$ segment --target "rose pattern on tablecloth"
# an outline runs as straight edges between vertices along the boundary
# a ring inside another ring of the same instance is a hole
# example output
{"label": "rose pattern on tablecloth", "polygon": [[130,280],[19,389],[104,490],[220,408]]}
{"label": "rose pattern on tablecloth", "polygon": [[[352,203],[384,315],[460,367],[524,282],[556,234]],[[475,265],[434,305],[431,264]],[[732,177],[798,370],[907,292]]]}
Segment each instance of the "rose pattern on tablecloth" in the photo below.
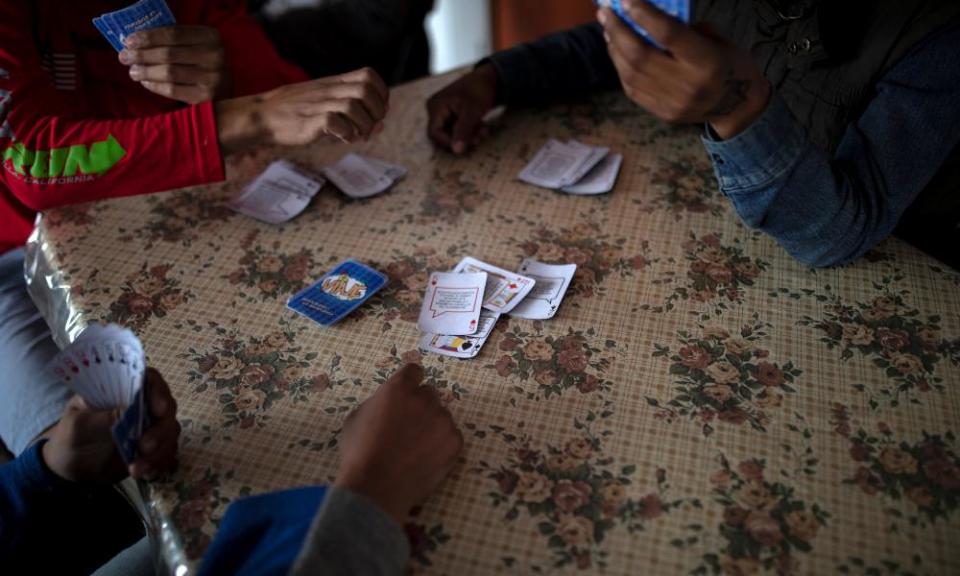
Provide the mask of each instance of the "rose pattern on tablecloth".
{"label": "rose pattern on tablecloth", "polygon": [[[579,570],[603,569],[608,565],[609,552],[602,546],[608,531],[624,526],[631,535],[643,531],[646,525],[682,506],[702,506],[697,499],[670,499],[666,469],[656,469],[656,489],[634,488],[636,465],[617,462],[605,453],[603,441],[612,434],[609,429],[594,430],[613,414],[608,401],[602,412],[589,411],[583,421],[574,420],[574,433],[561,446],[539,442],[528,433],[508,431],[502,427],[490,425],[491,433],[510,447],[501,463],[480,462],[476,472],[483,474],[495,487],[488,494],[493,506],[505,508],[504,519],[510,522],[519,521],[527,523],[545,539],[544,545],[552,556],[552,568],[572,566]],[[517,568],[540,572],[549,566],[532,565]],[[501,560],[506,567],[513,566],[516,559],[506,557]]]}
{"label": "rose pattern on tablecloth", "polygon": [[603,283],[611,274],[616,273],[621,277],[631,276],[634,272],[647,268],[653,259],[649,254],[649,245],[642,243],[637,247],[643,252],[630,256],[625,255],[626,238],[615,238],[603,231],[599,224],[591,222],[569,227],[554,228],[540,227],[525,239],[510,239],[522,247],[523,256],[550,264],[577,264],[578,268],[565,296],[564,305],[578,306],[575,298],[571,302],[571,297],[587,298],[594,296],[602,296],[605,292]]}
{"label": "rose pattern on tablecloth", "polygon": [[150,265],[145,262],[138,271],[127,276],[120,288],[120,295],[109,304],[109,312],[102,320],[117,323],[128,327],[137,332],[141,332],[152,318],[162,318],[175,309],[195,298],[193,292],[181,286],[181,280],[171,275],[173,264],[164,264]]}
{"label": "rose pattern on tablecloth", "polygon": [[743,460],[734,468],[726,458],[721,456],[721,468],[710,477],[714,490],[714,501],[723,507],[722,521],[717,527],[718,534],[725,542],[723,549],[703,554],[703,563],[692,573],[697,574],[720,574],[748,575],[762,571],[775,571],[780,574],[790,574],[799,572],[800,559],[797,553],[809,553],[821,528],[826,527],[830,514],[815,503],[809,503],[797,496],[794,486],[765,478],[765,461],[755,459]]}
{"label": "rose pattern on tablecloth", "polygon": [[883,403],[896,407],[904,397],[910,402],[919,403],[918,394],[944,390],[943,377],[938,374],[938,364],[947,359],[955,366],[960,365],[960,339],[950,341],[943,336],[940,314],[923,315],[908,303],[908,291],[893,286],[894,279],[886,278],[873,286],[880,293],[869,302],[857,301],[851,304],[839,296],[832,295],[821,319],[806,316],[800,321],[801,325],[813,328],[822,333],[820,340],[831,350],[840,350],[840,358],[845,362],[858,355],[867,360],[884,375],[887,385],[871,387],[861,384],[854,385],[857,390],[868,393],[870,406],[875,410]]}
{"label": "rose pattern on tablecloth", "polygon": [[[949,521],[960,505],[960,459],[955,451],[956,439],[952,431],[948,431],[941,435],[924,432],[921,438],[913,442],[903,439],[898,439],[890,428],[881,422],[878,426],[879,434],[873,435],[861,428],[848,438],[850,442],[849,454],[856,471],[843,482],[855,486],[869,496],[881,495],[890,500],[911,503],[920,516],[910,518],[911,524],[928,522]],[[895,509],[887,508],[888,514],[898,513]]]}
{"label": "rose pattern on tablecloth", "polygon": [[425,196],[420,207],[420,218],[429,221],[438,220],[456,224],[464,214],[471,214],[492,197],[490,193],[482,189],[459,169],[446,172],[437,170],[427,187]]}
{"label": "rose pattern on tablecloth", "polygon": [[796,390],[793,385],[802,372],[791,360],[779,363],[770,357],[771,352],[761,344],[773,329],[771,324],[760,321],[755,313],[751,322],[745,324],[732,336],[730,331],[719,325],[700,326],[699,335],[680,330],[677,335],[680,346],[674,353],[669,346],[657,344],[651,356],[670,359],[669,373],[674,379],[676,395],[666,402],[647,396],[647,403],[656,409],[657,418],[672,422],[678,415],[700,423],[704,437],[714,433],[714,422],[736,425],[747,423],[756,430],[763,431],[783,402],[786,394],[795,394]]}
{"label": "rose pattern on tablecloth", "polygon": [[127,240],[136,238],[145,242],[145,249],[150,249],[159,243],[171,243],[189,247],[199,238],[221,226],[236,214],[225,205],[224,199],[193,191],[182,191],[171,193],[150,195],[145,198],[149,208],[150,218],[144,226],[130,231],[125,231],[120,239]]}
{"label": "rose pattern on tablecloth", "polygon": [[721,216],[724,210],[722,197],[716,189],[716,180],[712,165],[701,155],[683,155],[675,159],[668,157],[659,159],[650,177],[654,199],[650,201],[633,199],[647,213],[662,210],[672,213],[675,221],[679,221],[687,214],[709,214],[715,217]]}
{"label": "rose pattern on tablecloth", "polygon": [[192,394],[215,394],[220,407],[221,425],[225,428],[236,426],[240,428],[264,427],[270,418],[270,412],[278,402],[287,401],[294,403],[305,402],[310,394],[335,386],[360,385],[360,381],[341,376],[339,371],[340,357],[334,353],[327,370],[323,372],[316,352],[306,352],[297,342],[297,331],[283,324],[279,329],[264,336],[246,336],[235,328],[226,328],[215,324],[211,327],[218,337],[211,346],[201,350],[191,346],[181,356],[196,365],[187,372],[187,380],[192,386]]}
{"label": "rose pattern on tablecloth", "polygon": [[[220,516],[232,499],[225,496],[223,483],[235,480],[234,470],[215,471],[210,467],[205,467],[201,478],[194,480],[176,480],[169,489],[177,498],[169,516],[176,524],[184,543],[187,557],[194,560],[199,560],[210,543]],[[249,488],[240,488],[238,497],[248,496],[250,492]]]}
{"label": "rose pattern on tablecloth", "polygon": [[417,574],[420,569],[434,565],[429,558],[444,544],[450,540],[451,535],[446,532],[442,523],[432,524],[423,524],[419,518],[423,509],[418,506],[411,511],[410,516],[403,526],[406,535],[410,546],[410,560],[408,573]]}
{"label": "rose pattern on tablecloth", "polygon": [[[745,289],[754,286],[758,278],[768,268],[769,263],[759,258],[751,258],[737,238],[731,243],[725,244],[720,234],[713,233],[698,237],[696,233],[690,231],[689,238],[683,245],[687,271],[682,280],[683,285],[677,286],[661,306],[642,305],[640,309],[660,313],[674,310],[677,301],[684,300],[712,304],[715,314],[720,315],[733,304],[740,305],[744,302]],[[670,269],[658,283],[667,283],[676,278],[676,272]]]}
{"label": "rose pattern on tablecloth", "polygon": [[254,243],[255,233],[253,238],[247,238],[241,244],[244,250],[237,262],[239,266],[224,276],[231,285],[253,289],[251,295],[244,291],[249,302],[272,301],[282,296],[290,296],[304,288],[316,268],[315,256],[312,250],[305,248],[290,253],[279,251],[278,241],[269,247]]}
{"label": "rose pattern on tablecloth", "polygon": [[[612,339],[601,340],[593,328],[578,332],[571,328],[567,334],[560,336],[543,333],[543,322],[532,322],[533,331],[527,330],[531,323],[508,323],[505,329],[498,331],[499,337],[492,336],[486,346],[496,343],[495,353],[485,355],[488,361],[483,367],[493,370],[502,378],[515,378],[522,383],[514,387],[514,391],[523,394],[532,399],[547,398],[558,396],[571,389],[575,389],[582,394],[609,391],[614,383],[605,377],[618,351],[618,344]],[[532,379],[536,384],[536,392],[532,392],[527,384]]]}

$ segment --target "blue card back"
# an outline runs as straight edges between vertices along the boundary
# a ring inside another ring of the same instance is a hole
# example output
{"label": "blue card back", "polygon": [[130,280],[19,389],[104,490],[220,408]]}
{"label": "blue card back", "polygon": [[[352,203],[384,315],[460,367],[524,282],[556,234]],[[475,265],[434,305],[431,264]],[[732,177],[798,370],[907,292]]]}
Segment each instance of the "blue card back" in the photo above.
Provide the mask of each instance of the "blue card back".
{"label": "blue card back", "polygon": [[176,24],[175,18],[164,0],[141,0],[123,9],[105,14],[94,20],[94,24],[108,40],[114,48],[119,51],[124,48],[123,43],[124,38],[138,31],[168,26],[172,26]]}
{"label": "blue card back", "polygon": [[152,424],[152,420],[145,402],[144,387],[140,388],[131,404],[111,429],[112,435],[123,459],[128,465],[134,462],[138,455],[138,443],[143,434]]}
{"label": "blue card back", "polygon": [[332,325],[353,311],[383,287],[389,281],[387,276],[365,265],[353,260],[346,260],[338,265],[330,272],[315,283],[291,297],[287,303],[288,308],[324,326]]}
{"label": "blue card back", "polygon": [[112,29],[108,27],[104,20],[100,17],[93,19],[93,24],[97,29],[107,40],[114,49],[119,52],[123,50],[124,47],[117,36]]}
{"label": "blue card back", "polygon": [[[691,17],[691,4],[692,0],[648,0],[654,7],[684,23],[689,24]],[[655,46],[662,49],[660,45],[652,39],[648,32],[638,24],[627,14],[622,5],[622,0],[594,0],[598,6],[605,6],[610,8],[627,24],[639,35]]]}

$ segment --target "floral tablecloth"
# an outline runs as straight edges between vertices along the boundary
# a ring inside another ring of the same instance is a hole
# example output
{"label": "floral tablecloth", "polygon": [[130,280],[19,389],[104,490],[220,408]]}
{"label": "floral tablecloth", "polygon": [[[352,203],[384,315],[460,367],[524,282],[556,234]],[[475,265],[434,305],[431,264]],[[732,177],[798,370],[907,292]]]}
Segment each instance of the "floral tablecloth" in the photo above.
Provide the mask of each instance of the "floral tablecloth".
{"label": "floral tablecloth", "polygon": [[[960,275],[897,240],[886,241],[853,267],[816,271],[797,264],[770,239],[743,226],[716,189],[712,170],[693,129],[667,127],[614,93],[581,104],[507,113],[479,151],[461,159],[433,150],[425,135],[424,99],[450,78],[435,78],[394,89],[386,133],[351,149],[409,167],[410,175],[387,194],[355,202],[326,187],[303,215],[283,226],[266,225],[231,212],[223,203],[276,157],[316,168],[339,158],[347,148],[327,144],[295,150],[262,150],[232,162],[224,184],[69,208],[45,213],[39,229],[41,255],[53,269],[58,292],[82,323],[101,320],[126,324],[142,337],[151,363],[164,372],[179,401],[184,429],[179,470],[169,480],[149,486],[149,502],[171,562],[194,570],[229,502],[241,496],[331,480],[338,462],[338,439],[344,417],[404,361],[421,362],[466,435],[466,450],[451,477],[407,522],[415,574],[470,574],[599,571],[609,574],[670,573],[960,574]],[[415,324],[428,271],[448,269],[466,254],[511,269],[525,257],[580,266],[558,316],[544,323],[503,318],[478,358],[466,361],[419,354]],[[626,156],[616,189],[605,197],[573,197],[521,184],[514,176],[549,137],[606,145]],[[286,298],[348,256],[368,263],[390,275],[389,287],[342,323],[326,330],[284,309]]]}

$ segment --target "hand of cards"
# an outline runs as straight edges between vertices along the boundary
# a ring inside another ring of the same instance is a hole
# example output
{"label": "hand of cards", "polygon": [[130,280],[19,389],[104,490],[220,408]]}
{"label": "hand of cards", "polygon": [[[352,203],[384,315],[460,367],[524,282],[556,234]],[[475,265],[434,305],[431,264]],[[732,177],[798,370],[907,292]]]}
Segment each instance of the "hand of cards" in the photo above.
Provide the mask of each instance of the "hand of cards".
{"label": "hand of cards", "polygon": [[176,21],[172,13],[164,0],[141,0],[123,9],[101,15],[101,16],[92,20],[94,25],[115,49],[119,52],[124,49],[124,38],[138,31],[175,25]]}
{"label": "hand of cards", "polygon": [[[661,11],[671,16],[684,23],[690,23],[691,11],[690,0],[638,0],[652,5]],[[594,0],[599,7],[607,7],[614,11],[618,16],[622,20],[633,29],[636,33],[655,46],[662,49],[663,48],[651,38],[648,32],[633,20],[624,8],[622,0]]]}
{"label": "hand of cards", "polygon": [[554,315],[576,269],[576,265],[548,265],[526,259],[521,266],[523,274],[507,271],[467,256],[449,273],[435,272],[430,276],[418,324],[419,329],[425,333],[420,342],[420,348],[426,351],[459,358],[471,358],[477,355],[489,337],[501,313],[531,319],[549,319]]}
{"label": "hand of cards", "polygon": [[550,139],[519,174],[518,179],[534,185],[550,189],[558,189],[571,194],[584,195],[603,194],[613,189],[622,161],[622,155],[610,153],[608,148],[588,146],[572,140],[565,143]]}
{"label": "hand of cards", "polygon": [[59,353],[51,363],[51,370],[58,377],[75,393],[83,398],[90,407],[100,410],[126,409],[112,429],[112,435],[124,461],[129,464],[137,459],[137,443],[152,421],[145,401],[144,390],[146,369],[144,352],[141,343],[131,331],[112,324],[106,326],[95,324],[89,326],[74,342]]}

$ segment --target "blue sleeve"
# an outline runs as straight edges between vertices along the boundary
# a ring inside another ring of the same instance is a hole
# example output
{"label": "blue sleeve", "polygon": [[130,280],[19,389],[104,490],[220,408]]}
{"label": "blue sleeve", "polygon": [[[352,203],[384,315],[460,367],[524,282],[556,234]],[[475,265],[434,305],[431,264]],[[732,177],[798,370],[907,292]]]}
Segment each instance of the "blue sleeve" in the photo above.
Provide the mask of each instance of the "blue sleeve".
{"label": "blue sleeve", "polygon": [[861,256],[893,231],[901,216],[937,172],[960,139],[960,26],[953,26],[933,36],[888,72],[876,86],[874,97],[860,118],[850,125],[832,157],[814,145],[782,101],[774,94],[763,115],[748,128],[730,140],[717,141],[705,136],[702,141],[713,162],[721,190],[728,197],[745,223],[774,237],[791,255],[809,266],[831,266],[847,263]]}
{"label": "blue sleeve", "polygon": [[46,513],[37,510],[46,510],[45,502],[60,493],[70,489],[63,480],[56,477],[43,463],[40,451],[43,443],[41,442],[32,446],[14,460],[0,467],[0,557],[7,558],[12,557],[17,550],[32,547],[26,540],[38,532],[27,528],[41,523]]}
{"label": "blue sleeve", "polygon": [[499,97],[501,103],[509,105],[540,105],[571,99],[601,90],[619,87],[619,77],[609,56],[601,27],[598,23],[592,23],[569,30],[549,35],[530,43],[525,43],[492,55],[489,60],[497,70],[500,82]]}

